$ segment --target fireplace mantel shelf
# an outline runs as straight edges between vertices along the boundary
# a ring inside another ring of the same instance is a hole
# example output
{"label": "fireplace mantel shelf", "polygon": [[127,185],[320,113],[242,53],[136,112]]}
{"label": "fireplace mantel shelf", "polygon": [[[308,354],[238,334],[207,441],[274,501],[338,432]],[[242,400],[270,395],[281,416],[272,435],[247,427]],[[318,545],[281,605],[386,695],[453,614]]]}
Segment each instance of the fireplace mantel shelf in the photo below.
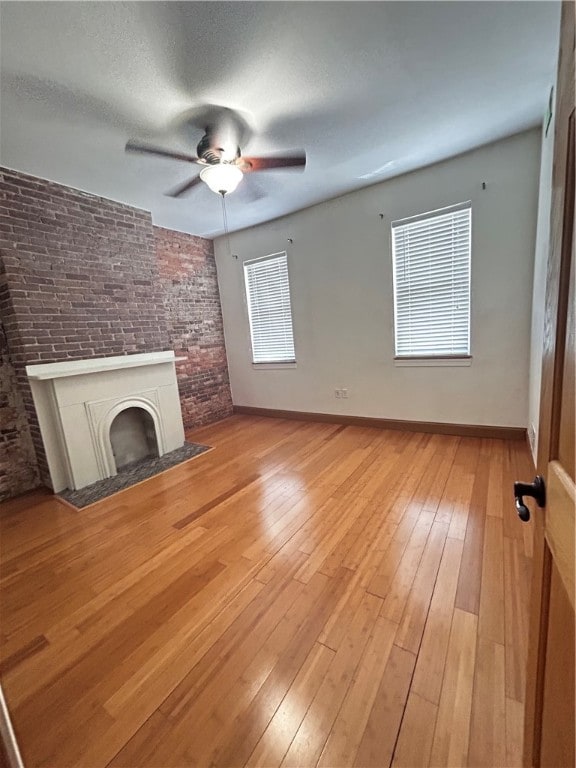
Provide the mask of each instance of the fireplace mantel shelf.
{"label": "fireplace mantel shelf", "polygon": [[26,367],[28,378],[32,380],[48,380],[110,371],[120,369],[179,362],[188,359],[184,357],[176,357],[173,351],[157,352],[125,355],[91,359],[87,360],[77,360],[54,363],[30,365]]}

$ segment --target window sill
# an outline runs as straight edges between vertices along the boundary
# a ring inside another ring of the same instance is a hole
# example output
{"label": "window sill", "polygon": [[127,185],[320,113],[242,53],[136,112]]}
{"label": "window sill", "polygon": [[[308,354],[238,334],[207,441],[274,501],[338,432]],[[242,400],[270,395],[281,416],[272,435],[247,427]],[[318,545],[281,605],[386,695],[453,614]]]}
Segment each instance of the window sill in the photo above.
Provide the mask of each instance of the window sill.
{"label": "window sill", "polygon": [[469,367],[472,363],[472,356],[440,357],[400,357],[394,358],[394,365],[397,367]]}
{"label": "window sill", "polygon": [[297,367],[297,363],[295,362],[281,362],[259,363],[252,363],[252,368],[255,370],[293,369]]}

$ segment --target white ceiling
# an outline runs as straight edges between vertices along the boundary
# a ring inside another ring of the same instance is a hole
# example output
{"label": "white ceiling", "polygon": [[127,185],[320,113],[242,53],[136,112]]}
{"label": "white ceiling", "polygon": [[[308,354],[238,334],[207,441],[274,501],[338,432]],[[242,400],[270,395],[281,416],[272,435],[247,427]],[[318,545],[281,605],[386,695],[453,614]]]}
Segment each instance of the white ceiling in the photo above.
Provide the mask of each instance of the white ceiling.
{"label": "white ceiling", "polygon": [[[351,190],[445,158],[541,123],[554,73],[559,22],[559,4],[550,2],[2,2],[1,12],[1,73],[0,160],[4,165],[152,211],[155,224],[210,237],[223,231],[220,201],[204,184],[177,201],[162,194],[196,172],[198,166],[124,153],[124,144],[131,137],[193,152],[203,131],[182,129],[182,114],[207,103],[239,110],[254,132],[243,152],[254,155],[290,148],[305,148],[309,159],[305,173],[267,172],[249,177],[227,201],[231,230],[262,222]],[[251,202],[241,187],[256,179],[265,197]]]}

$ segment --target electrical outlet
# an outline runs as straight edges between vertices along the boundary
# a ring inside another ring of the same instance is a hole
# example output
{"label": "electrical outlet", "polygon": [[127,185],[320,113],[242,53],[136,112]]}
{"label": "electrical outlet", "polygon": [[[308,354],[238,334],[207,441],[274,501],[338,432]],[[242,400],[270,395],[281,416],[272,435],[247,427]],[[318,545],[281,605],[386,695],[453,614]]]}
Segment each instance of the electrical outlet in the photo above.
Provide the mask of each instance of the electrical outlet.
{"label": "electrical outlet", "polygon": [[342,396],[341,390],[337,388],[337,389],[334,390],[334,394],[336,398],[341,398]]}

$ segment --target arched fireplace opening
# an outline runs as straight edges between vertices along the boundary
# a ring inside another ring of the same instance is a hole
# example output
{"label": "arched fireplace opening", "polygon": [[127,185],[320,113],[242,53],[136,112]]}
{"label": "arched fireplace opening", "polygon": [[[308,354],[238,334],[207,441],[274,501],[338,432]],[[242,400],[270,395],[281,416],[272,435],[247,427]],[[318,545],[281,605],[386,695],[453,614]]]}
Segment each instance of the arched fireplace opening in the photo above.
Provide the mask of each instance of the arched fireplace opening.
{"label": "arched fireplace opening", "polygon": [[126,466],[142,459],[159,455],[155,426],[152,416],[145,409],[137,407],[128,407],[116,415],[110,427],[110,441],[117,471],[119,472]]}

